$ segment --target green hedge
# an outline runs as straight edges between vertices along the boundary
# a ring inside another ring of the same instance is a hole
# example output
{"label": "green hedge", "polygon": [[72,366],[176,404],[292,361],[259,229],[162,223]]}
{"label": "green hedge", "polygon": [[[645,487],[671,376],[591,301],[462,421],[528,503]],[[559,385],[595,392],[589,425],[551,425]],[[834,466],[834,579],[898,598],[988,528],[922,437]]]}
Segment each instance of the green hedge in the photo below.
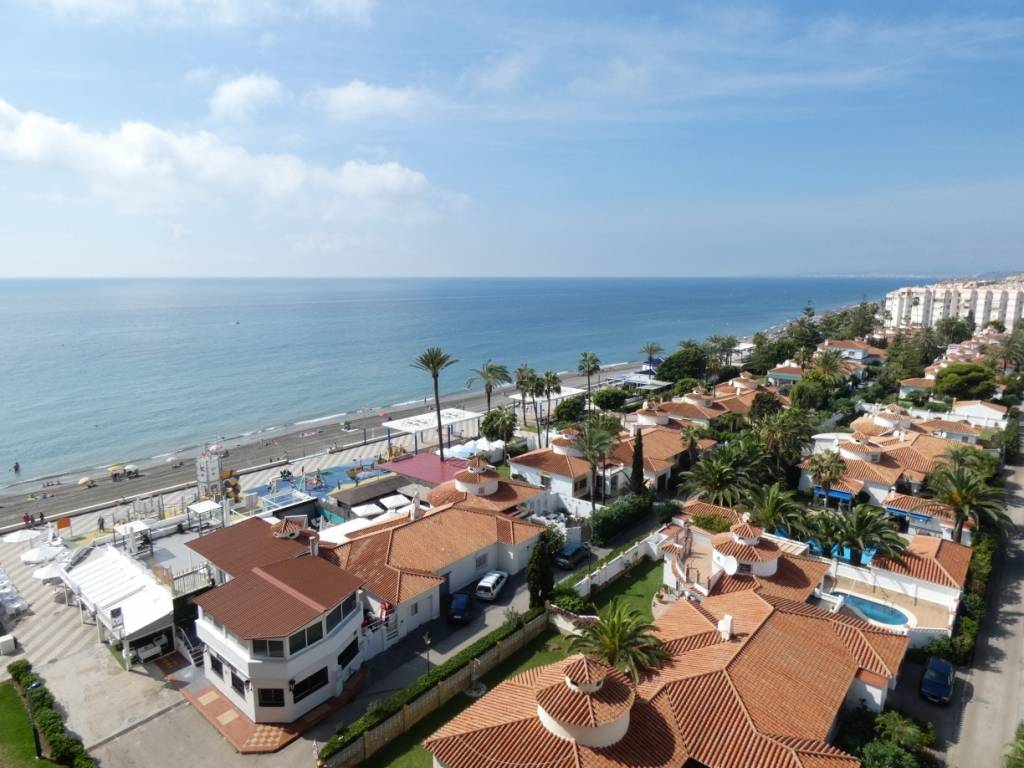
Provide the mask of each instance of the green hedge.
{"label": "green hedge", "polygon": [[445,662],[435,667],[427,674],[421,676],[412,684],[392,695],[372,712],[368,712],[331,738],[320,751],[320,759],[326,759],[340,751],[361,737],[365,733],[396,714],[405,706],[469,664],[471,660],[480,656],[523,626],[544,613],[545,607],[537,607],[526,612],[517,624],[505,624],[470,645]]}
{"label": "green hedge", "polygon": [[97,768],[94,760],[88,755],[81,740],[67,732],[61,715],[56,711],[54,698],[42,682],[41,678],[33,672],[31,663],[25,660],[20,660],[8,664],[7,669],[26,702],[36,726],[49,746],[51,759],[55,763],[73,768]]}
{"label": "green hedge", "polygon": [[653,505],[653,499],[647,494],[636,495],[632,494],[621,498],[596,511],[591,517],[592,533],[592,541],[599,546],[605,546],[610,539],[618,532],[641,520],[651,512]]}

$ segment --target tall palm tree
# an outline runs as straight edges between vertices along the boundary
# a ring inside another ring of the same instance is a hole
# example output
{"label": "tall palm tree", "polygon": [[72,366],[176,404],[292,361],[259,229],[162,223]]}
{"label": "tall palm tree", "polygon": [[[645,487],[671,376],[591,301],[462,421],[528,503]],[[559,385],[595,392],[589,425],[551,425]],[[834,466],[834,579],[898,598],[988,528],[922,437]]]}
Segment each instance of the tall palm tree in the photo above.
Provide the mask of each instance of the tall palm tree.
{"label": "tall palm tree", "polygon": [[757,420],[753,425],[753,430],[769,454],[774,457],[775,467],[777,476],[782,477],[787,465],[794,465],[799,462],[804,448],[811,444],[814,431],[805,412],[794,407],[787,410],[769,414]]}
{"label": "tall palm tree", "polygon": [[961,542],[964,523],[970,518],[977,527],[985,526],[1000,534],[1012,527],[1013,523],[1004,511],[1003,495],[1001,491],[988,485],[978,473],[964,467],[955,468],[948,466],[941,466],[929,475],[928,484],[936,500],[952,507],[956,520],[952,537],[957,543]]}
{"label": "tall palm tree", "polygon": [[543,373],[541,377],[541,381],[547,406],[545,430],[545,442],[547,443],[550,438],[550,431],[547,425],[551,419],[551,397],[561,393],[561,380],[558,374],[554,371],[548,370]]}
{"label": "tall palm tree", "polygon": [[811,456],[808,466],[808,472],[814,484],[822,489],[824,500],[824,505],[828,507],[829,493],[833,485],[842,477],[846,468],[844,463],[837,451],[822,451]]}
{"label": "tall palm tree", "polygon": [[847,378],[844,361],[840,353],[836,350],[826,350],[817,354],[811,361],[811,376],[819,381],[830,389],[837,389],[845,383]]}
{"label": "tall palm tree", "polygon": [[640,351],[645,355],[649,369],[653,368],[653,359],[663,351],[663,347],[659,343],[651,341],[652,342],[647,342],[641,347]]}
{"label": "tall palm tree", "polygon": [[804,509],[796,523],[796,527],[805,541],[817,543],[821,548],[824,556],[831,557],[839,545],[840,514],[828,508],[822,510]]}
{"label": "tall palm tree", "polygon": [[954,444],[947,449],[945,455],[950,467],[954,469],[962,468],[971,470],[983,476],[988,469],[989,462],[986,454],[978,448],[968,444]]}
{"label": "tall palm tree", "polygon": [[578,372],[586,376],[587,382],[587,402],[589,407],[591,393],[591,377],[600,371],[601,361],[595,352],[583,352],[580,357],[578,365]]}
{"label": "tall palm tree", "polygon": [[793,355],[793,359],[802,370],[807,370],[813,357],[813,353],[809,348],[803,347],[797,350]]}
{"label": "tall palm tree", "polygon": [[683,474],[684,481],[691,493],[691,498],[699,498],[720,506],[731,506],[739,501],[747,485],[747,476],[745,470],[735,465],[724,457],[717,455],[712,455],[700,461]]}
{"label": "tall palm tree", "polygon": [[541,422],[538,402],[538,398],[543,398],[545,394],[545,385],[543,376],[539,375],[535,373],[529,383],[529,388],[535,420],[535,425],[537,434],[538,448],[542,447],[541,436]]}
{"label": "tall palm tree", "polygon": [[433,385],[439,445],[439,453],[442,465],[444,461],[444,441],[439,392],[439,378],[441,371],[456,363],[458,361],[437,347],[429,347],[414,360],[412,366],[431,374]]}
{"label": "tall palm tree", "polygon": [[489,358],[480,368],[471,370],[474,376],[467,381],[467,388],[472,387],[478,379],[483,383],[486,399],[486,410],[490,412],[493,390],[503,384],[511,383],[512,379],[506,365],[493,363]]}
{"label": "tall palm tree", "polygon": [[894,529],[886,512],[880,508],[867,504],[858,504],[848,514],[840,515],[837,533],[837,543],[842,547],[847,547],[850,551],[849,560],[851,564],[860,566],[864,550],[873,549],[894,559],[900,559],[906,547],[906,540]]}
{"label": "tall palm tree", "polygon": [[596,505],[598,470],[615,443],[616,434],[598,420],[589,417],[581,423],[575,439],[575,447],[590,464],[591,472],[591,490],[592,514],[596,509]]}
{"label": "tall palm tree", "polygon": [[801,534],[800,525],[804,508],[795,498],[793,492],[784,489],[778,481],[768,486],[754,486],[747,489],[741,504],[750,512],[752,520],[755,524],[769,531],[784,531],[787,536],[795,538]]}
{"label": "tall palm tree", "polygon": [[579,626],[580,634],[573,637],[570,643],[570,650],[597,658],[629,674],[635,685],[644,671],[657,668],[670,656],[655,633],[655,627],[637,610],[619,599],[615,599],[599,613],[598,621]]}
{"label": "tall palm tree", "polygon": [[518,367],[515,373],[514,385],[521,397],[523,423],[524,429],[527,424],[527,414],[526,405],[533,380],[537,377],[534,369],[525,363]]}
{"label": "tall palm tree", "polygon": [[708,437],[710,433],[708,429],[695,424],[691,424],[680,429],[681,440],[686,452],[688,468],[693,467],[697,461],[699,450],[699,440]]}

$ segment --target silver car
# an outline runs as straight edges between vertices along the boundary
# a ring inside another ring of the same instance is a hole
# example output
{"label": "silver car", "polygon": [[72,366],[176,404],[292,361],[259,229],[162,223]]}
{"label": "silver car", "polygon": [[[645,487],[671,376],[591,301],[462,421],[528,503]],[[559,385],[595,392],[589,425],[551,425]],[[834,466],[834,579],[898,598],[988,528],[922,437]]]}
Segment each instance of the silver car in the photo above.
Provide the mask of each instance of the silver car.
{"label": "silver car", "polygon": [[478,583],[475,592],[478,599],[489,601],[495,601],[509,578],[509,574],[503,571],[495,570],[487,573]]}

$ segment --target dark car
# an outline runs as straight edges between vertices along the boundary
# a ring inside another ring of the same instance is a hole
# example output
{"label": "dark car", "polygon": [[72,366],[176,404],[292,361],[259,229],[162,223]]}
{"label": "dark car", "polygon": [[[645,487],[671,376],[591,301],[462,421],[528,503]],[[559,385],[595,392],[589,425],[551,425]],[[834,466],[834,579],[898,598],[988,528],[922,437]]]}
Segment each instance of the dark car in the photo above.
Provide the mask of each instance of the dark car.
{"label": "dark car", "polygon": [[468,593],[460,592],[452,595],[447,618],[450,623],[461,624],[467,624],[471,620],[473,603],[472,598]]}
{"label": "dark car", "polygon": [[932,702],[940,704],[947,704],[951,701],[955,679],[954,667],[950,661],[937,657],[930,657],[927,661],[922,676],[919,689],[921,696]]}
{"label": "dark car", "polygon": [[556,566],[565,570],[573,570],[584,562],[588,561],[591,555],[589,546],[583,544],[579,545],[568,545],[561,550],[554,556],[553,561]]}

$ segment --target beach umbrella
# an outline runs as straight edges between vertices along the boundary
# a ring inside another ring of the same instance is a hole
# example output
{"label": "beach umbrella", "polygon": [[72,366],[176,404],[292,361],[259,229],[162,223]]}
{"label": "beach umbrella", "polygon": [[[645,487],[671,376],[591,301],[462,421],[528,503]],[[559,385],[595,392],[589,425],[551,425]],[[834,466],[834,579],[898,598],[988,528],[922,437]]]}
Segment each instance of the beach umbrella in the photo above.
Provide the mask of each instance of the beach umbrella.
{"label": "beach umbrella", "polygon": [[81,486],[89,484],[91,482],[91,478],[89,477],[82,477],[77,481],[77,485]]}
{"label": "beach umbrella", "polygon": [[51,563],[42,567],[35,569],[32,574],[33,578],[43,581],[54,579],[59,579],[63,570],[63,566],[57,563]]}
{"label": "beach umbrella", "polygon": [[128,464],[124,466],[125,471],[133,472],[138,470],[138,469],[137,465],[132,464]]}
{"label": "beach umbrella", "polygon": [[22,562],[31,565],[40,564],[52,561],[68,551],[62,546],[43,545],[29,550],[20,556]]}
{"label": "beach umbrella", "polygon": [[22,543],[33,540],[40,536],[42,532],[35,530],[22,529],[10,533],[4,536],[1,540],[5,543],[11,544]]}
{"label": "beach umbrella", "polygon": [[124,466],[120,464],[116,464],[108,467],[108,471],[111,473],[118,473],[124,471]]}

